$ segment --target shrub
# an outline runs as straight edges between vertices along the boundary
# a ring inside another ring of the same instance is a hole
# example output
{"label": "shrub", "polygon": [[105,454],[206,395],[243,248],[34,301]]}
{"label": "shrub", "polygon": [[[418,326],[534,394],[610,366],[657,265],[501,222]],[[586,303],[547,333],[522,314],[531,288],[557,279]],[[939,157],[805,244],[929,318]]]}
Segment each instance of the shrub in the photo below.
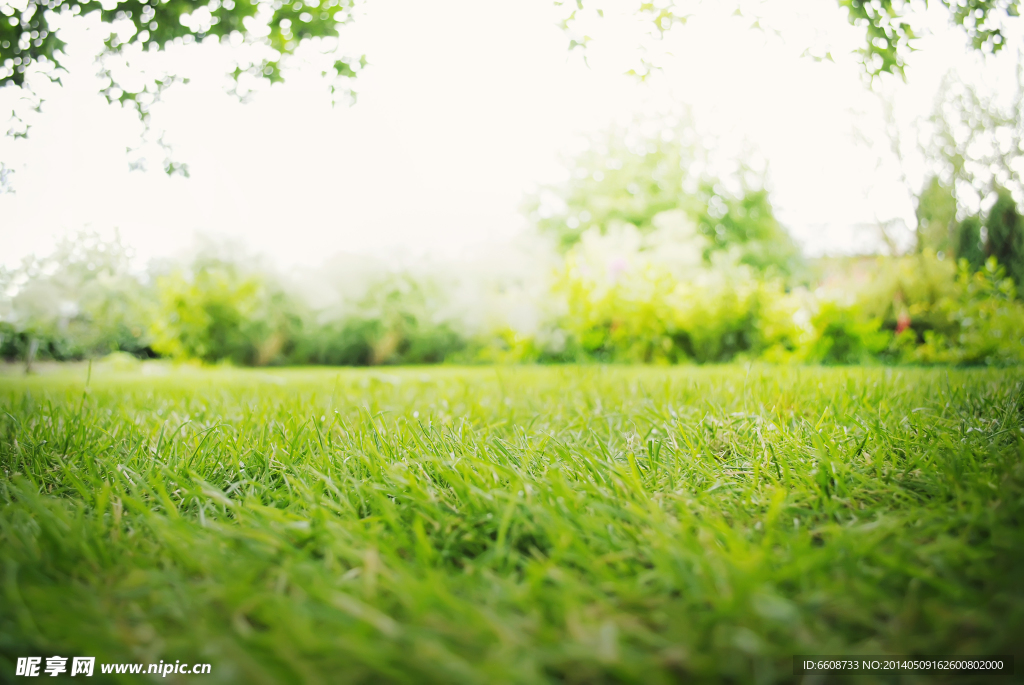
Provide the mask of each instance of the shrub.
{"label": "shrub", "polygon": [[553,291],[566,301],[565,312],[554,326],[563,333],[563,349],[554,351],[564,358],[603,361],[670,363],[682,361],[713,362],[760,355],[770,348],[794,349],[800,332],[793,319],[794,309],[780,281],[759,279],[750,267],[738,263],[735,255],[721,255],[709,268],[702,260],[704,239],[684,224],[666,225],[644,237],[628,227],[606,237],[591,231],[568,254]]}
{"label": "shrub", "polygon": [[934,251],[927,249],[923,253],[895,258],[880,258],[872,278],[856,296],[856,306],[863,318],[870,320],[878,320],[880,328],[896,335],[903,334],[907,344],[914,341],[921,343],[929,331],[951,336],[957,331],[957,324],[950,319],[943,303],[956,294],[956,264],[951,260],[939,259]]}
{"label": "shrub", "polygon": [[220,259],[200,258],[187,268],[176,270],[157,279],[158,310],[152,325],[153,347],[159,353],[178,359],[196,359],[206,362],[229,360],[237,364],[260,365],[282,361],[291,343],[291,334],[294,322],[291,312],[294,308],[285,294],[268,277],[255,273],[246,273],[237,265]]}
{"label": "shrub", "polygon": [[419,279],[408,273],[392,273],[385,270],[366,275],[365,290],[359,294],[345,293],[331,307],[306,311],[290,358],[293,363],[345,365],[412,364],[439,363],[465,349],[466,340],[455,328],[454,323],[440,315],[444,298],[437,287],[427,279]]}
{"label": "shrub", "polygon": [[961,261],[956,279],[956,295],[942,302],[942,308],[956,328],[953,334],[931,332],[926,336],[924,344],[903,355],[906,361],[931,364],[938,363],[1001,366],[1024,363],[1024,304],[1017,298],[1015,285],[995,259],[991,257],[980,271],[972,271],[965,260]]}
{"label": "shrub", "polygon": [[881,329],[881,319],[877,317],[867,317],[857,306],[844,306],[834,301],[824,301],[810,320],[814,332],[801,351],[800,358],[805,361],[826,364],[856,364],[869,363],[888,347],[892,336]]}

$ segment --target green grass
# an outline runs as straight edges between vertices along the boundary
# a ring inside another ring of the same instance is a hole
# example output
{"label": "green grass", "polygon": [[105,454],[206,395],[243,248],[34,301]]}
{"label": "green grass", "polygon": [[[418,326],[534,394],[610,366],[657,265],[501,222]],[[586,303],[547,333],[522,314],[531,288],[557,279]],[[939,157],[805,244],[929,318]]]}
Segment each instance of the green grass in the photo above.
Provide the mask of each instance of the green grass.
{"label": "green grass", "polygon": [[984,371],[731,367],[703,368],[592,367],[358,370],[180,371],[163,377],[95,372],[86,391],[84,369],[31,378],[0,377],[0,681],[10,676],[17,655],[95,655],[102,661],[204,661],[214,668],[201,682],[652,683],[687,681],[792,682],[792,654],[1014,654],[1024,668],[1024,370]]}

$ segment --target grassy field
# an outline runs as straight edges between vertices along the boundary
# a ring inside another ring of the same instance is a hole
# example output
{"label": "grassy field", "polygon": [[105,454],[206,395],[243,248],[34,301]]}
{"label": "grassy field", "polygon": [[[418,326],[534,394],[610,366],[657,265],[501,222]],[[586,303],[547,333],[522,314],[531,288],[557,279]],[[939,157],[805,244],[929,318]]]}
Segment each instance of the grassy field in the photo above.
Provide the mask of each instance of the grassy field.
{"label": "grassy field", "polygon": [[210,662],[210,676],[169,676],[164,682],[648,683],[717,681],[792,682],[792,654],[1014,654],[1024,669],[1024,371],[729,367],[699,368],[594,367],[354,370],[178,371],[162,376],[96,371],[87,385],[84,367],[45,376],[0,379],[0,680],[10,679],[17,655],[92,655],[105,662]]}

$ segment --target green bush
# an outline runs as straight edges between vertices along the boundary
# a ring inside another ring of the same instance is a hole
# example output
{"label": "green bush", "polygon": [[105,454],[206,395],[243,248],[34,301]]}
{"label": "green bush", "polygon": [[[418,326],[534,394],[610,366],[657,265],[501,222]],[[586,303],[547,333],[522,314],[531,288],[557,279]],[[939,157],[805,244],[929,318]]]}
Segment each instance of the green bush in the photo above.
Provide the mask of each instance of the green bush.
{"label": "green bush", "polygon": [[[593,231],[569,252],[552,290],[564,303],[563,312],[550,327],[558,334],[546,333],[546,339],[562,341],[558,347],[540,353],[541,358],[645,363],[716,362],[795,349],[801,331],[794,321],[795,301],[787,295],[781,281],[760,279],[749,266],[738,264],[735,256],[721,255],[710,268],[701,260],[705,239],[692,233],[687,237],[684,225],[655,231],[645,237],[630,229],[604,237]],[[537,354],[545,344],[519,344],[522,353]]]}
{"label": "green bush", "polygon": [[200,258],[187,269],[178,269],[157,279],[158,309],[152,325],[153,348],[159,353],[177,359],[195,359],[207,362],[229,361],[246,365],[259,365],[282,362],[291,342],[291,333],[294,326],[293,305],[281,289],[268,278],[257,273],[246,273],[238,265],[220,259]]}
{"label": "green bush", "polygon": [[814,332],[801,351],[800,358],[804,361],[826,364],[858,364],[869,363],[890,345],[891,335],[881,329],[882,321],[878,318],[868,318],[857,306],[843,306],[835,302],[826,301],[822,303],[810,321]]}
{"label": "green bush", "polygon": [[950,241],[954,238],[955,219],[957,205],[952,188],[942,183],[939,178],[933,176],[928,181],[917,199],[916,217],[917,221],[917,251],[931,250],[948,254],[953,246]]}
{"label": "green bush", "polygon": [[[834,364],[866,363],[1004,365],[1024,363],[1024,306],[1005,267],[993,256],[978,269],[962,258],[958,266],[929,249],[905,257],[879,258],[867,273],[862,259],[840,288],[851,304],[840,304],[826,291],[787,290],[785,282],[745,263],[741,249],[715,250],[707,261],[708,240],[682,210],[658,214],[650,231],[625,225],[606,232],[591,230],[564,254],[550,279],[542,276],[533,298],[529,331],[515,329],[507,313],[488,311],[475,325],[448,280],[378,267],[366,271],[337,263],[305,284],[323,296],[331,275],[338,277],[333,296],[318,299],[262,268],[208,252],[149,281],[130,272],[123,249],[79,237],[43,259],[28,259],[19,270],[0,271],[0,357],[23,360],[99,357],[118,352],[243,365],[291,364],[364,365],[458,362],[535,362],[712,363],[737,359]],[[986,216],[991,229],[1011,211],[998,205]],[[485,297],[478,302],[504,302],[497,309],[525,304],[522,299]],[[1005,231],[988,244],[1014,246]],[[979,222],[964,221],[960,237],[976,230]]]}
{"label": "green bush", "polygon": [[465,349],[466,341],[450,321],[439,319],[438,313],[444,298],[433,284],[404,273],[394,274],[385,272],[371,276],[363,295],[345,298],[337,311],[306,312],[291,358],[293,363],[343,365],[422,364],[442,362]]}
{"label": "green bush", "polygon": [[860,290],[853,304],[845,307],[826,303],[812,321],[815,337],[800,357],[805,360],[827,363],[858,363],[871,359],[892,363],[978,365],[1006,365],[1024,362],[1024,306],[1017,298],[1015,286],[995,259],[991,258],[977,271],[963,258],[957,266],[926,249],[923,253],[904,257],[880,259],[867,285]]}
{"label": "green bush", "polygon": [[377,318],[351,317],[321,324],[307,323],[297,337],[290,359],[295,364],[320,364],[346,366],[360,366],[386,364],[429,364],[442,362],[464,349],[466,341],[447,324],[436,325],[424,324],[412,317],[404,317],[392,326]]}
{"label": "green bush", "polygon": [[6,321],[0,321],[0,358],[10,361],[18,359],[24,359],[27,352],[30,341],[29,336],[26,332],[18,330],[13,324]]}
{"label": "green bush", "polygon": [[1024,363],[1024,304],[1017,298],[1015,285],[995,259],[991,257],[980,271],[972,271],[965,260],[961,261],[957,275],[955,296],[942,301],[941,307],[950,321],[955,325],[955,333],[947,334],[937,331],[926,334],[924,344],[903,354],[903,361],[931,364],[981,365],[1002,366]]}
{"label": "green bush", "polygon": [[957,329],[956,321],[951,320],[943,303],[956,294],[956,264],[951,260],[938,258],[935,252],[927,248],[923,253],[894,258],[880,258],[871,279],[856,295],[856,306],[864,318],[878,321],[880,328],[893,334],[906,333],[905,339],[922,343],[929,331],[951,336]]}

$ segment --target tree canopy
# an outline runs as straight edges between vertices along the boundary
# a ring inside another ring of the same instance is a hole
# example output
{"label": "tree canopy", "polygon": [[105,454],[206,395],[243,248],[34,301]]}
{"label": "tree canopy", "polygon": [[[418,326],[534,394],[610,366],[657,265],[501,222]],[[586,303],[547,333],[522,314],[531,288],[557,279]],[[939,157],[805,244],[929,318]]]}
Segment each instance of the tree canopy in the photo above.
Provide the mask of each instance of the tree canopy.
{"label": "tree canopy", "polygon": [[[148,50],[161,50],[170,43],[201,41],[210,36],[220,39],[228,37],[265,44],[277,55],[244,69],[272,80],[281,80],[280,57],[289,55],[303,40],[338,36],[337,26],[352,20],[352,0],[184,0],[0,0],[0,85],[23,85],[28,68],[37,64],[61,66],[64,43],[53,26],[60,15],[84,15],[97,12],[103,24],[111,29],[105,44],[106,54],[118,54],[128,45],[139,45]],[[910,19],[911,3],[906,0],[835,0],[848,14],[849,22],[866,28],[864,47],[860,51],[866,72],[873,76],[883,73],[902,73],[916,33]],[[975,49],[987,52],[999,51],[1006,44],[1005,25],[1009,18],[1019,16],[1021,0],[939,0],[949,12],[951,22],[963,28]],[[636,11],[653,23],[659,33],[688,18],[687,3],[639,1]],[[567,30],[585,7],[603,15],[604,0],[554,0],[573,8],[564,23]],[[354,76],[358,60],[338,59],[333,66],[339,76]],[[114,29],[115,23],[129,22],[132,28],[128,36]],[[573,40],[569,47],[585,44],[585,40]]]}
{"label": "tree canopy", "polygon": [[[212,36],[219,40],[228,38],[267,45],[277,55],[247,69],[272,81],[281,79],[280,58],[292,53],[303,40],[338,36],[338,26],[351,20],[353,3],[347,0],[203,0],[0,0],[0,85],[23,85],[28,68],[35,64],[61,66],[65,44],[53,27],[61,15],[77,16],[98,12],[102,23],[111,30],[105,41],[105,54],[119,54],[128,46],[137,45],[147,50],[160,50],[175,42],[198,42]],[[339,76],[353,76],[357,67],[355,61],[340,59],[333,66]],[[131,31],[115,30],[115,23],[131,23]]]}
{"label": "tree canopy", "polygon": [[568,164],[568,180],[539,192],[528,209],[541,231],[553,237],[564,251],[577,243],[588,229],[604,234],[618,225],[632,225],[643,234],[655,230],[657,216],[671,211],[683,214],[706,241],[705,259],[710,260],[714,252],[733,251],[739,261],[761,271],[791,277],[802,271],[799,250],[776,218],[762,175],[741,160],[725,166],[713,158],[707,135],[696,131],[685,118],[654,131],[644,131],[645,126],[613,130]]}
{"label": "tree canopy", "polygon": [[[887,73],[903,76],[907,57],[914,49],[913,41],[919,37],[913,21],[914,5],[910,0],[835,0],[840,9],[846,12],[850,24],[865,28],[864,45],[858,50],[865,71],[871,78]],[[988,53],[997,52],[1005,46],[1007,22],[1020,15],[1021,0],[938,0],[949,13],[951,23],[962,28],[974,49]],[[636,0],[637,13],[649,21],[656,36],[661,37],[673,26],[686,23],[702,0]],[[555,0],[570,9],[562,24],[570,31],[581,14],[590,10],[603,18],[609,0]],[[577,36],[570,42],[570,48],[585,47],[589,37]],[[737,4],[737,12],[747,14],[749,10]]]}
{"label": "tree canopy", "polygon": [[[912,24],[907,17],[911,4],[906,0],[837,0],[840,6],[847,9],[850,23],[866,27],[866,43],[860,51],[866,71],[873,76],[883,73],[903,74],[907,56],[913,49],[912,41],[917,37]],[[1005,24],[1010,17],[1019,17],[1020,0],[939,0],[949,12],[951,23],[963,29],[974,49],[994,54],[1006,45]]]}

